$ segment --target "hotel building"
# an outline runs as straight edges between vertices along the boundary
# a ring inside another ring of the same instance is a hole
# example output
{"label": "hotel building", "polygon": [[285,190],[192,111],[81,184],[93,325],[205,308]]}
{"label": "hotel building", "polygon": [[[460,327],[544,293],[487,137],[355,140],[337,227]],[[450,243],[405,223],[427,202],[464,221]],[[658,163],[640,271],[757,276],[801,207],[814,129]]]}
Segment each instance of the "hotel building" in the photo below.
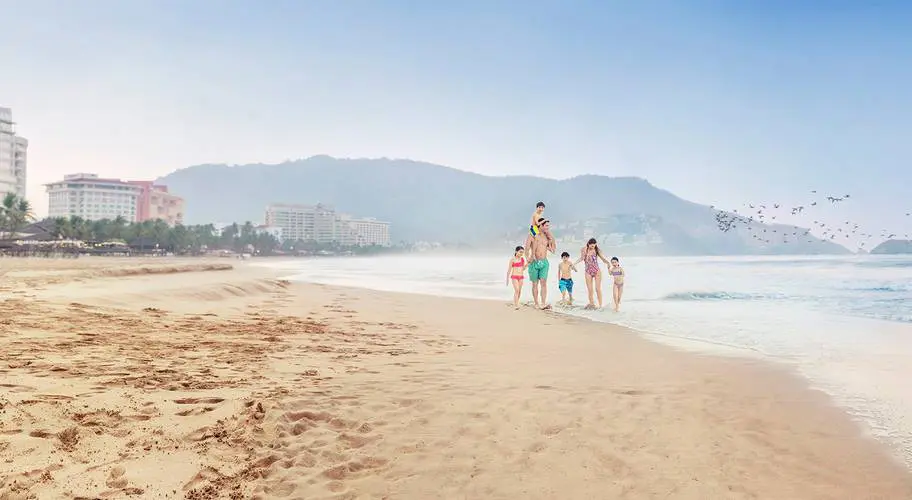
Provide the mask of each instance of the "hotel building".
{"label": "hotel building", "polygon": [[49,201],[48,216],[53,218],[77,216],[87,220],[115,219],[120,216],[129,222],[138,222],[161,219],[171,225],[183,223],[184,199],[167,192],[167,186],[156,185],[151,181],[123,181],[118,179],[100,178],[97,174],[85,173],[78,173],[65,176],[64,180],[46,185]]}
{"label": "hotel building", "polygon": [[350,228],[354,246],[390,246],[389,223],[378,220],[374,218],[353,218],[346,215],[342,215],[339,220]]}
{"label": "hotel building", "polygon": [[26,197],[27,163],[27,156],[28,140],[15,134],[14,124],[11,109],[0,107],[0,199],[9,193],[22,197]]}
{"label": "hotel building", "polygon": [[47,184],[46,189],[49,199],[48,216],[53,218],[77,216],[87,220],[113,219],[121,217],[131,222],[136,221],[137,199],[142,191],[141,187],[116,179],[99,178],[97,174],[83,173],[65,175],[63,181]]}
{"label": "hotel building", "polygon": [[128,181],[129,184],[140,186],[142,189],[137,200],[136,220],[140,222],[147,220],[163,220],[171,226],[183,223],[184,199],[168,192],[167,186],[156,184],[152,181]]}
{"label": "hotel building", "polygon": [[374,219],[361,219],[336,213],[333,207],[322,204],[312,205],[290,204],[273,204],[266,207],[265,226],[280,228],[283,240],[288,241],[314,241],[321,244],[336,243],[343,246],[364,246],[375,245],[390,246],[389,223],[378,221]]}

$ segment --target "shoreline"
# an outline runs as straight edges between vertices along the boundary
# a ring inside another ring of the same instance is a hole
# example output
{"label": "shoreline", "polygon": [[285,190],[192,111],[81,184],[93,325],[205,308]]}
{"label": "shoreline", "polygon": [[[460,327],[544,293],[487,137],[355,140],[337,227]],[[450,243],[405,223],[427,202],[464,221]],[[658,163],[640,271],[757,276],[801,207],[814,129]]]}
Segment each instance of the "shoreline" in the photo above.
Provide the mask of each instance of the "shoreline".
{"label": "shoreline", "polygon": [[[587,316],[573,314],[558,307],[547,310],[535,309],[530,301],[521,304],[525,313],[537,313],[605,327],[617,331],[610,334],[631,334],[644,341],[686,356],[703,356],[715,359],[757,364],[765,369],[782,374],[793,379],[794,383],[807,392],[822,395],[824,405],[834,408],[850,419],[864,438],[885,449],[890,458],[898,465],[906,469],[912,474],[911,450],[903,449],[900,442],[892,442],[886,437],[877,434],[859,410],[845,403],[840,404],[838,394],[831,392],[833,388],[814,379],[797,364],[784,362],[755,349],[699,339],[643,330],[621,324],[603,321]],[[315,286],[355,292],[362,291],[374,293],[448,300],[505,304],[512,308],[512,304],[508,299],[478,298],[436,295],[428,293],[382,290],[364,287],[318,283],[292,279],[285,273],[279,273],[279,278],[300,286]]]}
{"label": "shoreline", "polygon": [[244,498],[375,496],[418,498],[441,494],[482,498],[583,498],[610,497],[649,498],[904,498],[912,496],[912,475],[825,394],[810,387],[800,376],[767,362],[700,354],[657,343],[627,328],[556,313],[519,312],[493,302],[280,281],[287,272],[243,263],[230,271],[73,278],[57,271],[6,280],[2,345],[4,358],[18,361],[0,368],[15,383],[0,415],[0,424],[21,432],[0,434],[0,456],[17,474],[18,491],[0,476],[0,496],[135,494],[187,499],[211,486],[219,499],[240,491]]}
{"label": "shoreline", "polygon": [[[802,351],[800,342],[793,345],[794,351],[761,348],[761,344],[725,342],[725,335],[713,334],[707,335],[694,329],[663,327],[652,320],[654,330],[634,316],[606,314],[601,315],[579,309],[568,310],[556,305],[551,312],[589,320],[600,324],[626,328],[642,338],[683,352],[761,361],[791,373],[812,389],[826,393],[833,404],[849,415],[872,438],[890,450],[892,456],[912,471],[912,428],[907,423],[912,411],[899,384],[904,380],[904,370],[897,371],[895,358],[881,346],[847,352],[830,351],[829,355],[808,355],[808,351]],[[391,275],[390,282],[380,282],[367,278],[366,284],[353,284],[361,280],[336,279],[329,268],[318,267],[315,275],[297,278],[305,270],[291,266],[272,266],[261,262],[252,265],[286,271],[283,277],[294,281],[410,295],[465,299],[499,303],[505,303],[507,299],[494,296],[487,286],[473,285],[471,294],[459,287],[437,287],[434,282],[400,280],[398,275]],[[909,325],[901,321],[891,321],[881,318],[833,315],[823,311],[808,310],[795,317],[803,318],[792,325],[798,329],[772,331],[753,325],[753,321],[762,321],[756,314],[744,316],[751,325],[751,333],[785,337],[796,334],[798,339],[808,333],[820,337],[847,331],[875,333],[883,338],[893,336],[898,339],[906,339]],[[892,347],[902,353],[912,346],[907,340],[903,340]],[[703,308],[711,307],[710,316],[726,303],[700,303]],[[355,276],[365,278],[363,266],[355,266]],[[861,365],[841,362],[853,354]],[[667,311],[682,311],[669,308],[683,303],[665,304]],[[651,299],[633,299],[640,303],[650,303]],[[477,275],[466,283],[477,283]],[[406,285],[413,285],[412,290],[405,290]],[[878,366],[879,360],[888,364]]]}

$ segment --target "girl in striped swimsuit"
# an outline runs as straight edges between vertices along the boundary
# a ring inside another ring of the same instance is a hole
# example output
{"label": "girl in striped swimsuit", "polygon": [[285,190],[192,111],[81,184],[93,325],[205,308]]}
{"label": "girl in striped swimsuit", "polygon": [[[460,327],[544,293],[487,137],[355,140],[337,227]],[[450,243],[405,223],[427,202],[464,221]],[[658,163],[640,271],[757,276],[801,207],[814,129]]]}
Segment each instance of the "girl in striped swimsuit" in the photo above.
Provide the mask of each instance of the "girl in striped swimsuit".
{"label": "girl in striped swimsuit", "polygon": [[609,261],[605,258],[598,246],[597,242],[595,238],[591,238],[581,252],[581,256],[574,264],[584,262],[585,270],[584,274],[588,293],[589,302],[585,309],[596,309],[596,306],[593,299],[597,296],[598,304],[597,308],[600,309],[603,307],[603,299],[601,283],[602,276],[598,261],[600,260],[609,265]]}
{"label": "girl in striped swimsuit", "polygon": [[614,310],[615,312],[619,311],[620,303],[622,298],[623,292],[625,273],[624,269],[620,266],[618,257],[612,257],[610,261],[609,273],[613,279],[613,294]]}

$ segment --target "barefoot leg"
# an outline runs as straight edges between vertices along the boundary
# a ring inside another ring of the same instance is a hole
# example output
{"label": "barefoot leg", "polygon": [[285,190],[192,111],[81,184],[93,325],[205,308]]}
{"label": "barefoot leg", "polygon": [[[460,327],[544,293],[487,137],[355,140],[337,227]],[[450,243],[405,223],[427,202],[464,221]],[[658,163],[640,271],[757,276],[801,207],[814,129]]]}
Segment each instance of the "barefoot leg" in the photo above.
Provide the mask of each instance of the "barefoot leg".
{"label": "barefoot leg", "polygon": [[601,270],[596,275],[594,279],[594,284],[597,296],[598,302],[598,307],[600,310],[603,306],[603,298],[601,282],[602,280]]}
{"label": "barefoot leg", "polygon": [[514,292],[514,307],[518,309],[522,291],[522,280],[516,280],[512,280],[513,284]]}
{"label": "barefoot leg", "polygon": [[586,273],[585,278],[588,294],[588,303],[587,308],[594,308],[595,304],[594,303],[593,277]]}

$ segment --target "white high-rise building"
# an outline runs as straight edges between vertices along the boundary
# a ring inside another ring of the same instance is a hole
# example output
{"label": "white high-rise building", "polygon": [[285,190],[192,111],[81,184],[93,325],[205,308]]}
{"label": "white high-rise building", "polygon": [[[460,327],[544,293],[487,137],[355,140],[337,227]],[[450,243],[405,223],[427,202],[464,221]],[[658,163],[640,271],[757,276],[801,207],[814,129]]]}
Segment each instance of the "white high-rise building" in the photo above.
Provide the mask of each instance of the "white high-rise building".
{"label": "white high-rise building", "polygon": [[388,222],[380,221],[374,218],[354,218],[344,215],[340,217],[340,221],[350,229],[351,238],[354,240],[352,244],[358,246],[381,246],[388,247],[391,243],[389,229],[390,225]]}
{"label": "white high-rise building", "polygon": [[265,220],[266,226],[281,228],[283,239],[290,241],[315,241],[319,243],[327,243],[337,242],[342,243],[342,239],[338,233],[337,215],[332,206],[322,204],[312,205],[290,204],[271,204],[266,209]]}
{"label": "white high-rise building", "polygon": [[370,219],[360,219],[338,213],[329,205],[272,204],[266,208],[265,221],[266,226],[280,228],[283,241],[312,241],[322,244],[334,243],[345,246],[366,246],[375,245],[390,246],[389,223]]}
{"label": "white high-rise building", "polygon": [[0,199],[10,192],[24,198],[26,194],[27,164],[27,153],[28,141],[24,138],[16,136],[11,109],[0,107]]}
{"label": "white high-rise building", "polygon": [[316,211],[316,207],[312,205],[292,204],[274,204],[267,206],[265,216],[265,225],[271,227],[280,227],[284,240],[293,241],[302,241],[315,240],[314,221]]}
{"label": "white high-rise building", "polygon": [[64,176],[64,180],[46,185],[49,201],[48,216],[53,218],[77,216],[87,220],[113,219],[121,217],[130,222],[137,222],[137,212],[138,200],[143,190],[143,186],[119,180],[99,178],[97,174],[79,173]]}

